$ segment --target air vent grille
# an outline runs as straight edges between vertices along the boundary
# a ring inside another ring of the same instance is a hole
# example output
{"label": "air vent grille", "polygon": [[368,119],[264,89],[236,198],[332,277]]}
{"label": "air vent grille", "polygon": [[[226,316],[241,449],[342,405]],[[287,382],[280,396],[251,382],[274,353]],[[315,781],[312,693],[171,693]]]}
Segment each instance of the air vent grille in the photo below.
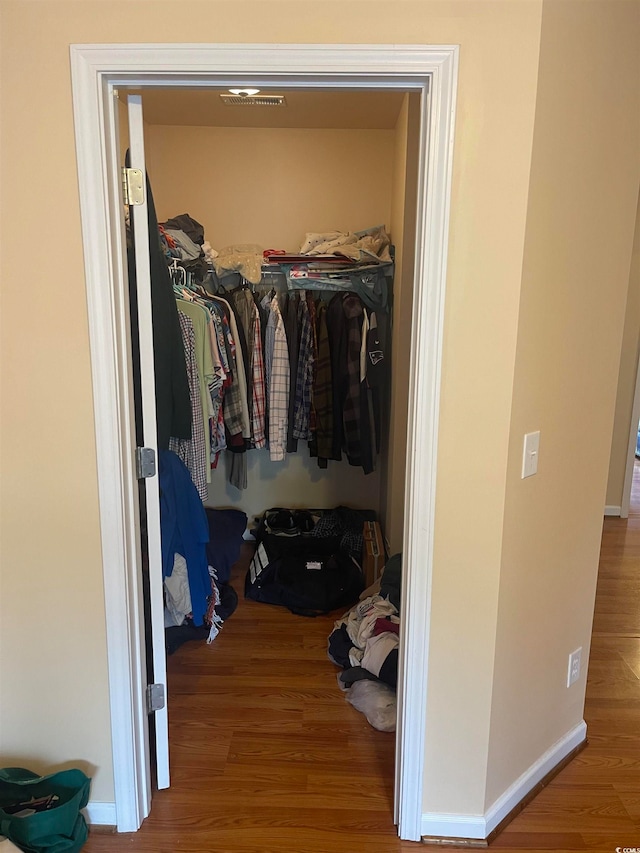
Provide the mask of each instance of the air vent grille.
{"label": "air vent grille", "polygon": [[284,95],[266,95],[244,96],[223,93],[219,94],[224,104],[232,106],[286,106],[286,99]]}

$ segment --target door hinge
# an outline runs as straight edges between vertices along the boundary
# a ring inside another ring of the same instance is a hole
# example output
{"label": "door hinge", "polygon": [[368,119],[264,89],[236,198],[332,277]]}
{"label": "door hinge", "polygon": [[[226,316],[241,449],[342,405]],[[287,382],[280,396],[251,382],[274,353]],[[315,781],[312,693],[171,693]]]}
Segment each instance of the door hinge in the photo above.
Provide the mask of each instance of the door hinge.
{"label": "door hinge", "polygon": [[156,472],[156,458],[154,449],[143,447],[136,447],[136,467],[137,479],[143,479],[155,476]]}
{"label": "door hinge", "polygon": [[151,684],[147,685],[147,713],[151,714],[165,707],[165,692],[164,685],[160,683],[156,684]]}
{"label": "door hinge", "polygon": [[129,206],[136,205],[142,205],[144,202],[144,183],[142,170],[122,167],[122,184],[123,188],[124,204]]}

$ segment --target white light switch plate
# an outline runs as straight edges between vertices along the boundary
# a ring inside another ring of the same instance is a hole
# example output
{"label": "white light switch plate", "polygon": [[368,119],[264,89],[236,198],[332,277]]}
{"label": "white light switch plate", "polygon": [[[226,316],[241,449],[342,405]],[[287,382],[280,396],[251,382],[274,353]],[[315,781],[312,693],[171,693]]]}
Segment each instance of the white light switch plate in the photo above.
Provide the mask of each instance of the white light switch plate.
{"label": "white light switch plate", "polygon": [[524,435],[524,442],[522,468],[522,479],[537,474],[540,436],[540,431],[529,433]]}

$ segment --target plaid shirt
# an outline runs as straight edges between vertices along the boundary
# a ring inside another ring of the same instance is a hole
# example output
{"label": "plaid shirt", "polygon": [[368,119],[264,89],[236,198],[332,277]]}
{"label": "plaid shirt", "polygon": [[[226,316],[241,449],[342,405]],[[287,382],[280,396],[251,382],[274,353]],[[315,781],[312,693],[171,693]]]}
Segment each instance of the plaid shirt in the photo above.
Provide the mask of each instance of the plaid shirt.
{"label": "plaid shirt", "polygon": [[259,310],[254,303],[253,310],[253,324],[252,379],[251,431],[253,443],[256,448],[262,448],[266,447],[265,428],[265,408],[266,404],[264,364],[261,341],[261,326]]}
{"label": "plaid shirt", "polygon": [[[228,378],[224,398],[224,419],[226,427],[230,435],[234,435],[241,434],[243,422],[242,415],[242,405],[236,364],[229,364],[232,369],[231,374]],[[226,315],[223,315],[223,327],[227,344],[233,360],[235,362],[235,352],[236,348]]]}
{"label": "plaid shirt", "polygon": [[178,316],[184,349],[191,406],[191,419],[192,439],[186,439],[171,437],[169,443],[169,449],[177,454],[189,471],[192,480],[198,491],[200,498],[204,501],[208,496],[207,476],[208,464],[205,440],[200,391],[200,385],[196,355],[195,335],[192,320],[178,310]]}
{"label": "plaid shirt", "polygon": [[272,340],[273,348],[273,355],[270,365],[268,392],[269,430],[269,438],[270,460],[275,461],[281,461],[285,459],[287,438],[290,370],[287,341],[284,324],[277,299],[274,295],[270,305],[271,310],[267,328],[267,347]]}
{"label": "plaid shirt", "polygon": [[306,440],[310,438],[309,428],[314,361],[312,328],[306,300],[301,298],[298,309],[298,322],[300,330],[300,342],[296,383],[293,437],[297,439]]}
{"label": "plaid shirt", "polygon": [[240,396],[241,410],[241,433],[243,438],[249,440],[251,432],[249,409],[249,397],[243,350],[240,341],[240,336],[237,322],[233,312],[229,307],[229,318],[233,339],[235,342],[235,367],[234,376]]}

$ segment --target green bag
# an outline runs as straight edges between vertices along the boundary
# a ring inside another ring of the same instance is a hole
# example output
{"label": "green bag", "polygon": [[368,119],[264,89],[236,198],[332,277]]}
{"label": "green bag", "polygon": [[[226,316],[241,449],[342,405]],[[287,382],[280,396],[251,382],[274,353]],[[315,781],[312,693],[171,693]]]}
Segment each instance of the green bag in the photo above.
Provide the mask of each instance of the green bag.
{"label": "green bag", "polygon": [[88,833],[86,822],[80,810],[87,805],[91,779],[78,769],[71,769],[44,776],[40,776],[24,768],[0,768],[0,834],[5,836],[27,853],[77,853],[85,843]]}

